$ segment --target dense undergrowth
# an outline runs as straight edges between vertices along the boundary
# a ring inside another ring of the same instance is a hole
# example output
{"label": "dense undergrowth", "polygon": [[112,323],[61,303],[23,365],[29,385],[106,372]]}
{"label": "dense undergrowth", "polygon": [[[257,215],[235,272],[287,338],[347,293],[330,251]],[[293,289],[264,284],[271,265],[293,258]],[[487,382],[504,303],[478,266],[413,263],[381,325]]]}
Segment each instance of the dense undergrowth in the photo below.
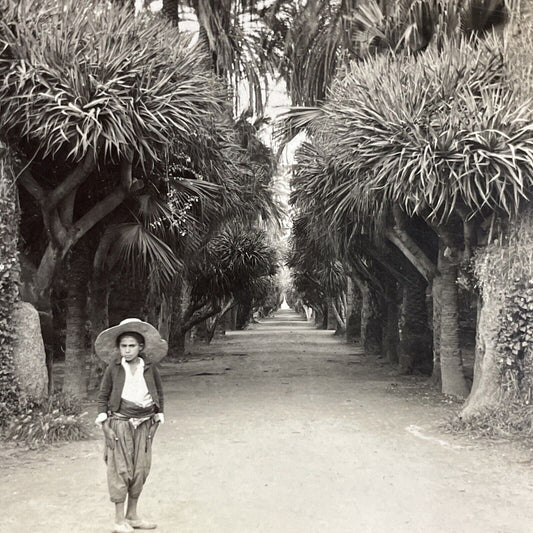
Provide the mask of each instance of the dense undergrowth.
{"label": "dense undergrowth", "polygon": [[90,424],[87,419],[87,412],[83,411],[83,403],[75,397],[64,393],[56,392],[41,403],[28,401],[19,415],[13,416],[2,432],[2,437],[7,440],[33,448],[62,441],[72,441],[85,439],[91,436]]}
{"label": "dense undergrowth", "polygon": [[459,433],[465,433],[473,437],[488,438],[505,438],[509,439],[524,438],[533,443],[533,406],[519,403],[507,403],[496,407],[486,408],[464,419],[456,415],[445,423],[444,429],[450,432]]}

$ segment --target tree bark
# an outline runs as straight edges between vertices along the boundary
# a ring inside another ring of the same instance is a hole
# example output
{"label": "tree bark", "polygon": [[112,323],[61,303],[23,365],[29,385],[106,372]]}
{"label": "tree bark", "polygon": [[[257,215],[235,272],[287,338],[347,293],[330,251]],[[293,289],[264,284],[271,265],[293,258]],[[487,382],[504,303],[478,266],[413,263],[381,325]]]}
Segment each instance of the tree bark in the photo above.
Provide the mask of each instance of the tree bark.
{"label": "tree bark", "polygon": [[327,307],[325,306],[316,306],[315,309],[315,324],[318,329],[327,329]]}
{"label": "tree bark", "polygon": [[170,328],[170,324],[172,311],[171,306],[171,299],[167,295],[163,295],[161,301],[159,312],[158,325],[158,330],[163,339],[164,339],[168,342],[169,338]]}
{"label": "tree bark", "polygon": [[186,346],[186,334],[187,330],[184,326],[185,315],[190,303],[190,288],[185,278],[182,276],[177,281],[171,297],[171,312],[169,336],[169,358],[174,359],[180,359],[184,357]]}
{"label": "tree bark", "polygon": [[72,251],[69,259],[66,279],[68,287],[67,298],[65,367],[63,391],[81,398],[86,397],[88,380],[87,369],[88,356],[87,305],[88,285],[90,277],[90,264],[88,251],[83,242]]}
{"label": "tree bark", "polygon": [[346,331],[346,340],[349,342],[354,342],[360,339],[361,331],[361,309],[362,305],[361,298],[359,291],[354,286],[354,282],[350,276],[348,279],[347,303],[348,302],[347,308]]}
{"label": "tree bark", "polygon": [[442,389],[441,356],[441,303],[442,279],[440,274],[433,279],[431,291],[432,299],[432,331],[433,353],[433,367],[431,379],[434,385],[440,389]]}
{"label": "tree bark", "polygon": [[224,304],[220,311],[211,317],[206,320],[206,338],[207,344],[210,344],[214,337],[216,329],[220,322],[220,319],[235,305],[235,301],[233,297],[229,297],[231,298],[226,302]]}
{"label": "tree bark", "polygon": [[399,353],[398,347],[400,343],[399,332],[399,328],[400,308],[398,298],[398,288],[397,284],[387,284],[387,290],[386,313],[386,326],[384,329],[383,345],[386,359],[392,364],[398,364]]}
{"label": "tree bark", "polygon": [[100,274],[92,278],[90,285],[89,300],[89,311],[90,331],[91,345],[88,384],[88,390],[94,390],[98,388],[106,366],[104,362],[100,360],[94,351],[94,343],[98,334],[109,327],[109,300],[110,288],[108,279],[105,274]]}
{"label": "tree bark", "polygon": [[427,281],[431,281],[437,273],[437,270],[434,264],[416,244],[410,237],[405,230],[397,226],[392,229],[389,229],[385,232],[387,237],[405,256]]}
{"label": "tree bark", "polygon": [[[469,392],[463,371],[459,334],[459,322],[457,276],[457,267],[453,258],[457,256],[457,251],[448,247],[443,252],[439,251],[439,262],[438,269],[441,274],[440,315],[440,356],[442,383],[442,393],[462,398],[466,398]],[[441,241],[441,246],[445,246]]]}
{"label": "tree bark", "polygon": [[411,374],[416,371],[429,375],[432,371],[433,365],[433,359],[431,337],[431,332],[429,328],[428,311],[426,296],[427,285],[421,276],[413,276],[412,283],[405,285],[402,289],[401,324],[401,331],[399,361],[399,369],[401,373]]}
{"label": "tree bark", "polygon": [[344,335],[346,330],[346,325],[341,315],[341,311],[340,311],[335,298],[330,298],[330,307],[333,316],[335,320],[335,335]]}
{"label": "tree bark", "polygon": [[83,236],[101,220],[110,213],[124,201],[133,184],[132,175],[132,163],[128,160],[121,161],[120,183],[115,190],[94,205],[74,223],[72,219],[75,197],[79,187],[95,169],[95,160],[94,153],[90,150],[74,170],[54,189],[47,192],[38,184],[28,170],[21,175],[20,182],[34,197],[38,201],[41,208],[43,221],[49,240],[45,252],[40,261],[33,280],[33,285],[37,298],[48,292],[53,280],[57,268],[69,252]]}
{"label": "tree bark", "polygon": [[361,312],[361,344],[366,355],[379,355],[382,351],[382,347],[383,333],[382,335],[383,314],[379,304],[368,282],[355,274],[352,274],[352,278],[356,284],[361,294],[362,301]]}
{"label": "tree bark", "polygon": [[474,379],[471,392],[460,414],[463,419],[467,419],[482,409],[494,407],[499,403],[501,389],[501,374],[498,362],[497,338],[500,324],[499,314],[504,305],[504,299],[503,294],[492,291],[487,287],[485,293],[485,299],[478,302],[478,308],[476,334],[476,348],[474,370]]}
{"label": "tree bark", "polygon": [[231,331],[235,331],[236,329],[237,310],[236,307],[232,307],[228,312],[226,315],[226,328]]}
{"label": "tree bark", "polygon": [[337,323],[335,318],[335,314],[333,308],[333,303],[332,298],[327,297],[327,330],[335,330],[336,328]]}

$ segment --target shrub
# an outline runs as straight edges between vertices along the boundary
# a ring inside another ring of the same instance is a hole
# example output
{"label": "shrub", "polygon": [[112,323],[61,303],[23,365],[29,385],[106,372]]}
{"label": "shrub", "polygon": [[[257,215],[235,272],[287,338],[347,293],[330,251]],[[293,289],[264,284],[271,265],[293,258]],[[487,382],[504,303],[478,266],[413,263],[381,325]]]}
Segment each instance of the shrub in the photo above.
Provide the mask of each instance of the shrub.
{"label": "shrub", "polygon": [[14,374],[13,357],[13,339],[14,335],[12,323],[13,308],[18,296],[17,284],[19,279],[19,268],[17,252],[19,214],[16,205],[16,191],[14,186],[13,163],[13,156],[9,148],[4,142],[0,140],[0,429],[7,423],[8,417],[19,412],[20,390]]}
{"label": "shrub", "polygon": [[445,423],[445,429],[451,432],[464,433],[477,437],[492,438],[507,438],[519,436],[530,440],[533,436],[533,406],[529,405],[524,405],[519,402],[500,404],[495,407],[490,407],[484,408],[471,415],[466,418],[455,416]]}
{"label": "shrub", "polygon": [[58,411],[65,415],[82,415],[83,407],[81,400],[76,396],[62,392],[56,392],[43,402],[47,412]]}
{"label": "shrub", "polygon": [[35,448],[42,445],[62,441],[68,441],[81,440],[87,438],[91,435],[90,426],[86,418],[88,412],[82,412],[82,403],[73,396],[63,393],[56,393],[40,404],[28,404],[25,412],[12,418],[4,433],[4,438],[18,443],[25,444],[31,448]]}

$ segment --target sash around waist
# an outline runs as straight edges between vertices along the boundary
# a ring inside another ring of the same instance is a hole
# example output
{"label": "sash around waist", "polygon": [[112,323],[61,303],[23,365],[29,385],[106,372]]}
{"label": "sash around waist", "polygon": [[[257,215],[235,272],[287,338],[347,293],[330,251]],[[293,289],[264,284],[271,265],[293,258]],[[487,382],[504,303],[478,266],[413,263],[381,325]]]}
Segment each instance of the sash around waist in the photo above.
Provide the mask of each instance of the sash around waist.
{"label": "sash around waist", "polygon": [[156,409],[154,404],[146,407],[141,407],[130,401],[123,399],[121,399],[119,407],[117,414],[121,415],[127,418],[141,418],[148,417],[156,413]]}

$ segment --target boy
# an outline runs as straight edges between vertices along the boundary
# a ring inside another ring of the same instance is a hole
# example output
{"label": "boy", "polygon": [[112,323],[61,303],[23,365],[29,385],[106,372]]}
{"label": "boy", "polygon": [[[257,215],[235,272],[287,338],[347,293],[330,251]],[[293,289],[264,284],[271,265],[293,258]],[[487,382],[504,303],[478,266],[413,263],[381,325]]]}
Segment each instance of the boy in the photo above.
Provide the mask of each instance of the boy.
{"label": "boy", "polygon": [[137,529],[156,529],[156,525],[140,518],[137,512],[138,499],[150,470],[151,462],[152,441],[159,424],[164,422],[164,400],[160,375],[154,364],[167,354],[167,344],[152,325],[135,318],[130,318],[122,321],[119,325],[104,330],[95,341],[96,355],[109,364],[103,376],[98,398],[98,415],[95,422],[102,426],[106,445],[104,457],[107,465],[107,476],[110,498],[115,504],[115,521],[113,533],[130,533]]}

